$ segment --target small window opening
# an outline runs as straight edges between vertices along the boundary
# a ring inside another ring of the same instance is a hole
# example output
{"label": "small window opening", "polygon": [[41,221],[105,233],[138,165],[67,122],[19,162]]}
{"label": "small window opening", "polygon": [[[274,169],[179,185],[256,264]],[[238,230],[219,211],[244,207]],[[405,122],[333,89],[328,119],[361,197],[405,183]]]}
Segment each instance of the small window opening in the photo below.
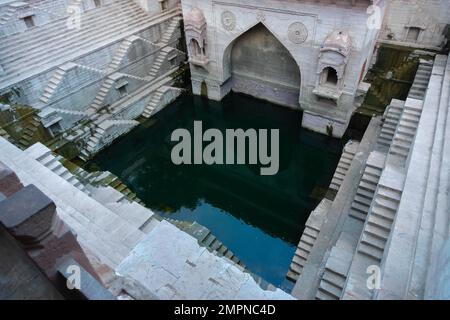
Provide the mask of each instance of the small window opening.
{"label": "small window opening", "polygon": [[35,26],[34,19],[33,21],[33,16],[26,16],[28,17],[24,17],[23,20],[27,28],[31,28]]}

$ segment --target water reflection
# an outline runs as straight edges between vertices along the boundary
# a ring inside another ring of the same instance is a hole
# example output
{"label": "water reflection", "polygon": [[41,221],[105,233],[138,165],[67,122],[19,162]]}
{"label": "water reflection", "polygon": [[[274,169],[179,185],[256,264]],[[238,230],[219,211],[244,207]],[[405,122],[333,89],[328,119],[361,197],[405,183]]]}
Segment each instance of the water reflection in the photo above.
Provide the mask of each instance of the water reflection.
{"label": "water reflection", "polygon": [[[97,156],[93,162],[102,169],[111,171],[120,177],[148,206],[162,215],[176,219],[199,222],[207,227],[244,262],[248,268],[278,286],[282,285],[305,222],[310,212],[317,204],[323,191],[329,184],[342,148],[340,141],[300,129],[301,116],[299,112],[278,107],[243,95],[231,94],[221,102],[214,102],[191,96],[182,97],[155,117],[137,128]],[[258,165],[173,165],[170,159],[171,147],[176,144],[170,141],[171,132],[177,128],[193,129],[193,120],[203,120],[203,131],[209,128],[225,129],[230,128],[280,129],[280,166],[278,174],[271,176],[260,176]]]}

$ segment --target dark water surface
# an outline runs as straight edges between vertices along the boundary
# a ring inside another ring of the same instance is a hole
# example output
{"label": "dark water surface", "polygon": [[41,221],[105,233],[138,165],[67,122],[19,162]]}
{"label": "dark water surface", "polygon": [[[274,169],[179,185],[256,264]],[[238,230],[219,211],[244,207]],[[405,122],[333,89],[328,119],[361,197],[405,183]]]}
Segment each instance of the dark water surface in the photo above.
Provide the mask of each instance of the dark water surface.
{"label": "dark water surface", "polygon": [[[196,221],[210,229],[214,235],[239,257],[250,270],[277,286],[287,288],[285,277],[305,223],[309,214],[319,202],[331,180],[342,149],[341,141],[301,129],[301,113],[240,94],[230,94],[221,102],[209,101],[198,97],[184,96],[100,153],[88,166],[110,171],[118,176],[154,211],[166,217],[187,221]],[[177,144],[170,139],[172,131],[178,128],[185,128],[193,132],[193,120],[202,120],[204,129],[217,128],[224,132],[225,128],[280,129],[280,165],[278,174],[271,176],[261,176],[258,165],[173,165],[170,157],[172,146]]]}

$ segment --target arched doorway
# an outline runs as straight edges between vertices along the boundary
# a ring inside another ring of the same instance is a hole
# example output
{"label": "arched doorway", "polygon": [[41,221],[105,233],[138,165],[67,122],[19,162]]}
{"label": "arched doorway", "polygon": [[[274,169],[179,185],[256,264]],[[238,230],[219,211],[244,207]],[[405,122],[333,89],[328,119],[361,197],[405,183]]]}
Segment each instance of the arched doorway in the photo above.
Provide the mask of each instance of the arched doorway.
{"label": "arched doorway", "polygon": [[231,51],[229,56],[230,70],[233,91],[241,92],[279,104],[295,108],[299,107],[300,82],[301,80],[299,67],[290,53],[284,46],[263,24],[259,23],[238,37],[231,45]]}

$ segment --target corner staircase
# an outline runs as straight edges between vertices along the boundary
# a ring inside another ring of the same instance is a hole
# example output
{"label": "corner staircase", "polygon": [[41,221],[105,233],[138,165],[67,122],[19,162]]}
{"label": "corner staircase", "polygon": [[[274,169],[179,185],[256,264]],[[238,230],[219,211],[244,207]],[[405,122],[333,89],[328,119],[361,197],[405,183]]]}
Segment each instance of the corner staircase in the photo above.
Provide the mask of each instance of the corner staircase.
{"label": "corner staircase", "polygon": [[139,37],[133,36],[131,36],[124,39],[116,51],[112,59],[108,65],[106,69],[106,72],[111,72],[117,70],[129,49],[134,40],[135,40]]}
{"label": "corner staircase", "polygon": [[182,18],[178,16],[172,19],[168,27],[165,31],[159,42],[156,45],[160,46],[161,48],[156,57],[151,69],[148,74],[150,78],[156,78],[159,74],[159,70],[169,54],[175,50],[174,48],[168,46],[168,45],[177,29]]}
{"label": "corner staircase", "polygon": [[[81,151],[80,158],[86,161],[95,153],[110,143],[113,139],[127,132],[132,128],[139,124],[139,122],[132,120],[106,120],[95,126],[94,133],[90,137],[85,146]],[[111,141],[103,141],[103,137],[106,131],[111,127],[115,127],[115,126],[123,128],[118,130],[113,135],[107,136]]]}
{"label": "corner staircase", "polygon": [[164,94],[171,87],[165,86],[161,86],[163,87],[158,88],[152,96],[142,114],[143,117],[148,118],[152,116],[155,110],[158,106]]}
{"label": "corner staircase", "polygon": [[2,14],[0,17],[0,27],[6,24],[13,15],[15,14],[16,10],[16,9],[10,6],[8,6],[5,11],[4,10]]}

